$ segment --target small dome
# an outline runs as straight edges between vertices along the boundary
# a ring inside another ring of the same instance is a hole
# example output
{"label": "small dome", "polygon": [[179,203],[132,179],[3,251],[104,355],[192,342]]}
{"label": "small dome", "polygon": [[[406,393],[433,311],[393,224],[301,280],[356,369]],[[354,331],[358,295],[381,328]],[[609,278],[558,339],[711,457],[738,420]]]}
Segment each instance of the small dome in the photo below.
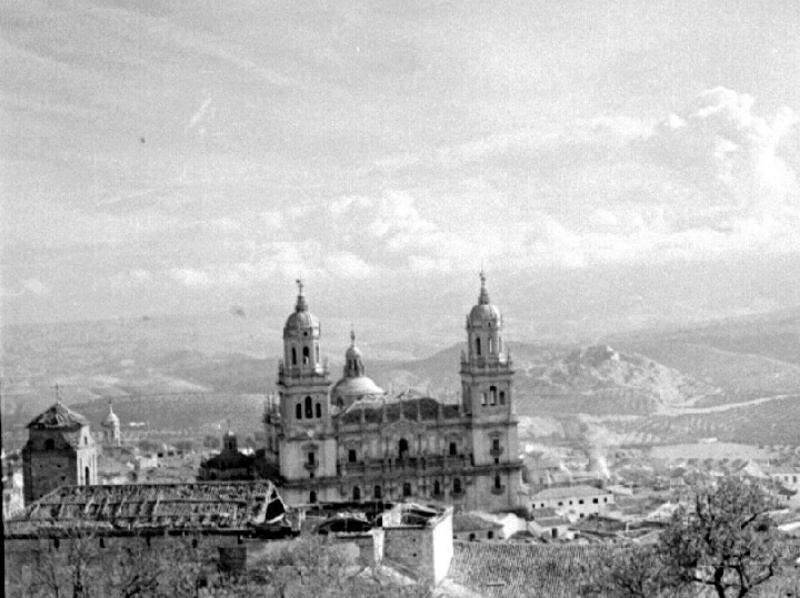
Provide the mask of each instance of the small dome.
{"label": "small dome", "polygon": [[299,336],[308,336],[309,332],[313,336],[318,336],[320,328],[319,321],[315,316],[308,311],[308,305],[305,297],[303,294],[303,284],[299,279],[297,282],[299,290],[295,311],[288,317],[284,327],[284,338]]}
{"label": "small dome", "polygon": [[111,410],[102,421],[102,425],[108,427],[118,425],[120,421],[117,415]]}
{"label": "small dome", "polygon": [[500,323],[502,319],[500,309],[490,303],[489,295],[485,285],[486,279],[485,275],[482,271],[480,275],[481,281],[481,288],[478,303],[472,308],[468,317],[468,326],[482,326],[486,324],[492,324],[496,325]]}

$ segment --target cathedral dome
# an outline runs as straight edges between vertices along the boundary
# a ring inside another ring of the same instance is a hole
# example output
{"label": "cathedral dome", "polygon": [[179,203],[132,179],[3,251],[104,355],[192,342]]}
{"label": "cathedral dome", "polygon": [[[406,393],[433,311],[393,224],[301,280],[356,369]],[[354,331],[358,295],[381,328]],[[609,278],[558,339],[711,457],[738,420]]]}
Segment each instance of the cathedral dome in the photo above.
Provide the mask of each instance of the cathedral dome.
{"label": "cathedral dome", "polygon": [[299,290],[295,311],[288,317],[284,327],[284,338],[299,336],[318,336],[320,328],[319,320],[312,314],[308,310],[308,305],[305,297],[303,294],[303,284],[299,279],[297,282]]}
{"label": "cathedral dome", "polygon": [[357,377],[344,377],[337,382],[332,391],[332,396],[334,400],[339,397],[346,398],[355,398],[366,395],[382,395],[386,392],[380,387],[370,378],[366,375]]}
{"label": "cathedral dome", "polygon": [[499,308],[490,303],[489,295],[485,285],[486,277],[481,271],[481,288],[478,303],[471,309],[467,322],[469,326],[477,326],[492,325],[496,326],[501,322],[502,316]]}
{"label": "cathedral dome", "polygon": [[351,330],[351,345],[346,352],[345,358],[346,360],[343,372],[343,376],[332,389],[331,394],[333,401],[341,406],[348,405],[362,396],[369,395],[384,395],[385,391],[366,375],[361,352],[355,345],[355,332]]}

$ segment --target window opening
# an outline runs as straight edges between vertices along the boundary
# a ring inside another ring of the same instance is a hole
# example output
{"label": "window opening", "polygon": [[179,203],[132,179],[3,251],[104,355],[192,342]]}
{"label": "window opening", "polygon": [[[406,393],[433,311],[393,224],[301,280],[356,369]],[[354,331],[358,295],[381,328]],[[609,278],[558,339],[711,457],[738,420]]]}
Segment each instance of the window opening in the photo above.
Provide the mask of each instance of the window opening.
{"label": "window opening", "polygon": [[405,497],[410,497],[412,493],[412,490],[411,485],[408,481],[403,484],[402,490],[404,498]]}
{"label": "window opening", "polygon": [[354,501],[360,501],[361,499],[361,492],[359,487],[355,485],[352,492],[352,496]]}
{"label": "window opening", "polygon": [[476,354],[477,356],[481,356],[481,345],[480,338],[476,338],[475,340]]}
{"label": "window opening", "polygon": [[297,365],[297,355],[296,348],[292,347],[291,352],[292,360],[292,364],[293,366]]}
{"label": "window opening", "polygon": [[457,454],[457,444],[454,442],[450,442],[449,445],[449,455],[452,456],[456,456]]}
{"label": "window opening", "polygon": [[398,451],[400,459],[404,459],[408,456],[409,448],[409,442],[404,438],[400,438],[398,445]]}
{"label": "window opening", "polygon": [[307,396],[305,399],[305,417],[308,419],[313,418],[312,401],[311,397]]}
{"label": "window opening", "polygon": [[317,418],[322,418],[321,405],[320,403],[316,403],[315,409],[315,413]]}
{"label": "window opening", "polygon": [[357,453],[355,449],[350,449],[348,452],[348,459],[349,463],[355,463],[357,459]]}
{"label": "window opening", "polygon": [[307,366],[310,362],[310,352],[308,347],[306,346],[307,347],[303,347],[303,364]]}
{"label": "window opening", "polygon": [[382,497],[382,489],[380,485],[376,485],[374,488],[373,495],[376,500],[380,500]]}

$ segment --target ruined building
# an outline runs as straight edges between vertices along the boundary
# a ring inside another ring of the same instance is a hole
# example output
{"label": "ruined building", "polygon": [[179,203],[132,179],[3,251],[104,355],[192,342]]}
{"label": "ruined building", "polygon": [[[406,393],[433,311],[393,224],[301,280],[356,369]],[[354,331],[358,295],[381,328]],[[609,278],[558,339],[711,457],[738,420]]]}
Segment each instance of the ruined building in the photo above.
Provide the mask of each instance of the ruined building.
{"label": "ruined building", "polygon": [[83,486],[97,484],[97,448],[89,429],[89,422],[82,416],[68,408],[59,401],[28,424],[29,438],[22,451],[24,497],[26,506],[59,487],[66,484]]}
{"label": "ruined building", "polygon": [[458,509],[504,510],[518,506],[522,464],[519,458],[512,363],[503,340],[503,320],[499,309],[491,303],[482,273],[479,299],[466,318],[467,348],[460,359],[461,397],[458,403],[445,403],[433,397],[390,397],[367,376],[361,353],[355,345],[355,335],[347,351],[343,376],[334,386],[326,360],[321,358],[321,329],[319,320],[311,314],[300,283],[295,309],[286,322],[283,333],[284,355],[278,370],[278,396],[268,404],[265,416],[267,442],[266,458],[279,473],[283,496],[288,504],[305,504],[319,501],[433,499],[453,504]]}

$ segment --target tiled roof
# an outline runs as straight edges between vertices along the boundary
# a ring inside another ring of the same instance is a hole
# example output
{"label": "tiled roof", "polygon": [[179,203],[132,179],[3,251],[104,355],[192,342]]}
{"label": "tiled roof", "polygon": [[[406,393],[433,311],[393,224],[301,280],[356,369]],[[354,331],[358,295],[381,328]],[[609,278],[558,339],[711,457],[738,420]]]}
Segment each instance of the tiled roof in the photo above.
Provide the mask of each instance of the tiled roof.
{"label": "tiled roof", "polygon": [[272,483],[268,481],[245,483],[212,483],[206,482],[171,484],[137,484],[94,486],[62,486],[29,506],[19,514],[4,523],[5,536],[21,536],[81,526],[107,531],[161,529],[193,531],[217,530],[222,531],[249,530],[252,526],[281,517],[287,508]]}
{"label": "tiled roof", "polygon": [[500,542],[496,543],[454,541],[454,553],[449,572],[451,580],[486,598],[573,598],[578,595],[575,581],[578,564],[592,552],[598,550],[599,546],[579,545],[554,545]]}
{"label": "tiled roof", "polygon": [[89,425],[88,420],[81,415],[71,410],[59,401],[31,421],[27,427],[31,429],[58,429],[71,428]]}
{"label": "tiled roof", "polygon": [[[405,420],[415,421],[419,415],[420,420],[437,421],[440,402],[434,398],[428,397],[401,398],[393,397],[366,397],[355,402],[345,411],[339,415],[339,422],[346,424],[356,424],[360,422],[362,408],[363,408],[365,423],[382,423],[385,409],[386,422],[393,422],[399,420],[401,411]],[[455,404],[441,404],[443,419],[456,419],[460,416],[459,411],[459,406]]]}
{"label": "tiled roof", "polygon": [[600,489],[595,487],[583,485],[574,486],[550,488],[540,491],[532,497],[532,500],[547,500],[563,498],[578,498],[592,496],[606,495],[611,494],[606,490]]}

